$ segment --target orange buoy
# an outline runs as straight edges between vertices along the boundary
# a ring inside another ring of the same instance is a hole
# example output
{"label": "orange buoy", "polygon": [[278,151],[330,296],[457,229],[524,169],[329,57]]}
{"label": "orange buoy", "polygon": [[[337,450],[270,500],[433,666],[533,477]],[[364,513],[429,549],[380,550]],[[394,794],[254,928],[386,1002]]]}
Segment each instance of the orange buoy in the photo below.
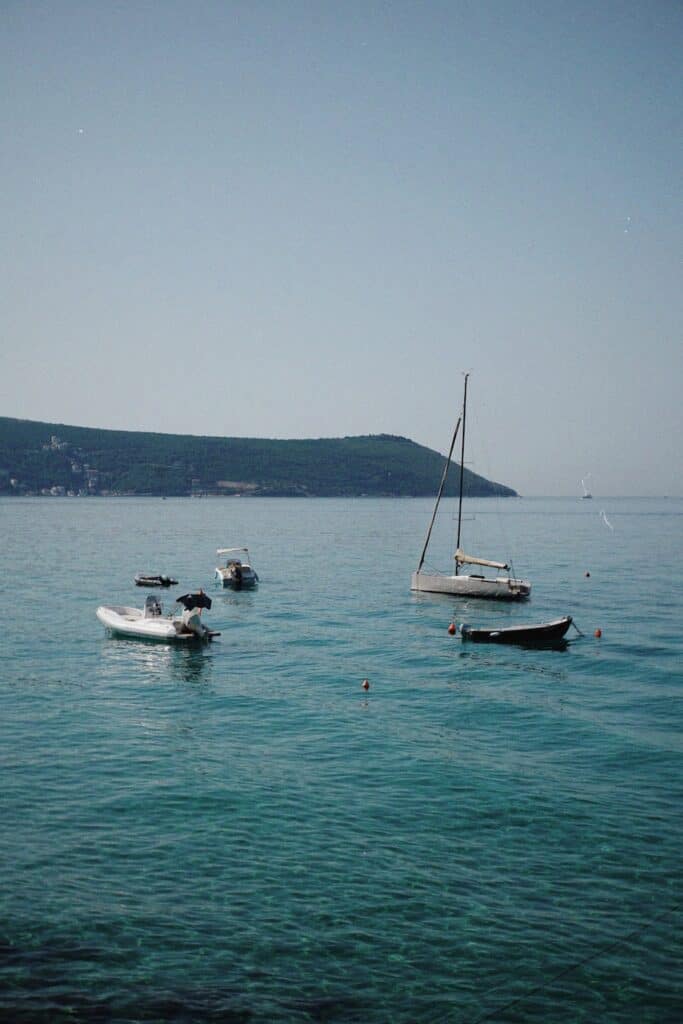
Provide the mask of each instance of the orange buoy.
{"label": "orange buoy", "polygon": [[595,638],[600,638],[602,635],[602,630],[599,628],[597,628],[594,633]]}
{"label": "orange buoy", "polygon": [[361,684],[362,688],[366,691],[369,690],[370,686],[369,681],[368,679],[364,679]]}
{"label": "orange buoy", "polygon": [[448,627],[448,633],[453,636],[456,632],[456,626],[452,621]]}

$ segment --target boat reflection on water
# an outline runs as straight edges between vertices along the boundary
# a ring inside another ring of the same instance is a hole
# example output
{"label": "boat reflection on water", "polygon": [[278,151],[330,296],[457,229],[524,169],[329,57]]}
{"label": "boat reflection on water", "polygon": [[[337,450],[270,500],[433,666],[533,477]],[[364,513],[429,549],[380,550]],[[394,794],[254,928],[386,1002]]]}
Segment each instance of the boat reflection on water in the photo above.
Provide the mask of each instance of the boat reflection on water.
{"label": "boat reflection on water", "polygon": [[173,659],[173,676],[187,683],[208,682],[211,672],[211,659],[203,649],[187,647],[170,653],[178,656]]}
{"label": "boat reflection on water", "polygon": [[114,663],[118,669],[125,661],[127,677],[141,687],[159,684],[171,680],[180,681],[184,683],[207,682],[211,674],[212,655],[205,646],[190,645],[186,646],[163,645],[153,641],[142,641],[138,638],[111,637],[103,647],[102,654],[103,663]]}
{"label": "boat reflection on water", "polygon": [[241,610],[251,610],[256,606],[257,598],[257,589],[255,588],[242,591],[226,588],[217,591],[213,599],[215,608],[230,609],[231,613],[238,612]]}

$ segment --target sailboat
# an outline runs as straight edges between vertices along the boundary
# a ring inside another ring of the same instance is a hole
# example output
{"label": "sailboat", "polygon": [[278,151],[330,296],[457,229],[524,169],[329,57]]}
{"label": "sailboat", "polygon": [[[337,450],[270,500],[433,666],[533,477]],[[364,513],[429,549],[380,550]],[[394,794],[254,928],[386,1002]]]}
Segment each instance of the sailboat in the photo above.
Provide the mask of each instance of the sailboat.
{"label": "sailboat", "polygon": [[592,499],[593,495],[588,488],[586,482],[590,477],[591,473],[588,473],[586,477],[581,480],[582,487],[584,492],[582,496],[583,499]]}
{"label": "sailboat", "polygon": [[[480,574],[461,572],[463,566],[479,566],[507,572],[511,568],[507,563],[499,562],[468,555],[460,547],[461,535],[467,393],[467,387],[469,374],[465,374],[464,393],[462,412],[457,421],[443,473],[432,517],[418,566],[411,578],[411,590],[425,592],[450,594],[456,596],[514,600],[529,597],[532,587],[528,581],[506,576],[488,577]],[[454,575],[435,572],[424,572],[423,567],[432,530],[445,484],[458,431],[462,425],[457,534]]]}

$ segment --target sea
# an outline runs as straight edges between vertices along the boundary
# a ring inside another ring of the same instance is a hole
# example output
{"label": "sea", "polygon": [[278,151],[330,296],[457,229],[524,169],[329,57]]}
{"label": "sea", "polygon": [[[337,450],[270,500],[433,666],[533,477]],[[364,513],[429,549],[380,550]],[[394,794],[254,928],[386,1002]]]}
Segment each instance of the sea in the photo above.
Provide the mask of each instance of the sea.
{"label": "sea", "polygon": [[[513,604],[410,593],[410,576],[420,556],[433,508],[427,499],[0,498],[0,1021],[14,1024],[94,1022],[224,1022],[228,1024],[393,1024],[506,1022],[681,1024],[683,1015],[683,499],[466,499],[462,546],[472,554],[513,562],[514,572],[532,582],[531,600]],[[202,586],[213,601],[203,620],[222,635],[208,646],[182,648],[109,636],[95,615],[99,604],[143,604],[133,576],[139,571],[174,574],[179,586],[157,593],[169,609],[174,597]],[[538,650],[468,643],[449,627],[543,622],[566,613],[575,618],[565,650]],[[215,585],[216,548],[247,545],[261,582],[255,591],[226,592]],[[444,500],[426,564],[451,569],[456,503]]]}

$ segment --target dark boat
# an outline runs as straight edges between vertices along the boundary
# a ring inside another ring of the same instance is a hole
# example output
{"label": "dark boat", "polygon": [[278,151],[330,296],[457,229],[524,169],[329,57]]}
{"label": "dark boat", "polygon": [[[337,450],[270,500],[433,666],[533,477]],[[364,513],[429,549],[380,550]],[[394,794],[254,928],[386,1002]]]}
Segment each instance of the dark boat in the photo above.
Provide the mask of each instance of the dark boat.
{"label": "dark boat", "polygon": [[463,623],[460,627],[460,633],[463,640],[471,640],[475,642],[515,644],[532,647],[546,647],[565,644],[564,637],[572,623],[572,616],[566,616],[547,623],[528,625],[513,626],[496,629],[476,628]]}
{"label": "dark boat", "polygon": [[169,587],[178,583],[178,580],[169,576],[161,574],[149,574],[141,573],[135,576],[135,585],[142,587]]}

